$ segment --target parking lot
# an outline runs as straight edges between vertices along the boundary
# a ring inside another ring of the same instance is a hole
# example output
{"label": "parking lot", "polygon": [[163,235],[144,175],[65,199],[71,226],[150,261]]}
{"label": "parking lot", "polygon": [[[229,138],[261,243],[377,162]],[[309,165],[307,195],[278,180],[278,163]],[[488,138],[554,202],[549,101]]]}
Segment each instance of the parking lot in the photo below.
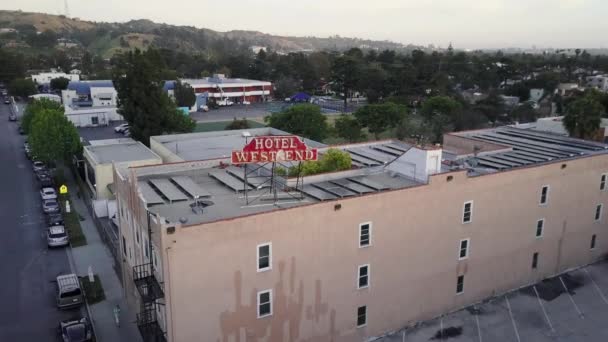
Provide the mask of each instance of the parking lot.
{"label": "parking lot", "polygon": [[608,267],[608,262],[603,262],[579,269],[549,280],[494,298],[485,302],[397,332],[377,341],[388,342],[446,340],[457,342],[476,342],[489,341],[494,342],[555,341],[608,342]]}

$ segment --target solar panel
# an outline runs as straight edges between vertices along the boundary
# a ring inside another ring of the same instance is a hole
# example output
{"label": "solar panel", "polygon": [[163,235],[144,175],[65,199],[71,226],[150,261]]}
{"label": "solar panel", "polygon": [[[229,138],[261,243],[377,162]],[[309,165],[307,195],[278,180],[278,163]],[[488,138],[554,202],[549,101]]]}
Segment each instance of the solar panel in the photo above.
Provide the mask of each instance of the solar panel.
{"label": "solar panel", "polygon": [[322,201],[335,199],[338,197],[334,195],[311,185],[306,185],[302,187],[301,192],[305,193],[307,195],[317,199],[318,200]]}
{"label": "solar panel", "polygon": [[[247,180],[248,184],[255,188],[263,188],[270,187],[270,177],[259,177],[254,174],[256,173],[251,173],[247,175]],[[229,173],[244,182],[245,169],[238,167],[230,166],[225,170]]]}
{"label": "solar panel", "polygon": [[509,153],[512,154],[517,155],[521,157],[525,157],[533,161],[549,161],[554,159],[551,157],[541,155],[537,153],[533,153],[521,150],[513,150],[515,151]]}
{"label": "solar panel", "polygon": [[321,182],[319,183],[310,184],[322,190],[343,198],[344,197],[348,197],[353,196],[358,194],[340,186],[333,184],[329,182]]}
{"label": "solar panel", "polygon": [[501,132],[508,131],[509,134],[514,134],[527,137],[531,139],[536,138],[548,141],[553,141],[559,144],[565,144],[571,146],[590,149],[595,150],[603,150],[607,148],[605,145],[588,141],[582,141],[564,136],[549,135],[549,134],[527,130],[518,129],[513,127],[504,127],[500,129]]}
{"label": "solar panel", "polygon": [[571,155],[578,154],[586,151],[584,150],[575,148],[571,148],[560,145],[557,145],[549,143],[544,143],[528,139],[509,136],[504,134],[494,133],[489,133],[489,135],[496,136],[510,142],[522,143],[529,146],[533,146],[536,148],[542,148],[550,150],[553,150]]}
{"label": "solar panel", "polygon": [[497,143],[508,146],[512,146],[514,150],[515,149],[521,149],[525,151],[529,151],[534,153],[539,152],[545,155],[548,155],[557,158],[562,158],[571,156],[570,154],[560,151],[554,149],[550,149],[529,145],[529,144],[510,141],[501,137],[492,136],[492,135],[483,134],[472,136],[481,140],[489,141]]}
{"label": "solar panel", "polygon": [[485,156],[478,156],[477,159],[482,160],[483,160],[511,167],[521,166],[521,164],[503,160],[498,159],[491,156],[483,155]]}
{"label": "solar panel", "polygon": [[189,199],[187,195],[182,192],[172,183],[171,183],[169,179],[150,179],[149,182],[151,184],[164,196],[171,202],[182,201]]}
{"label": "solar panel", "polygon": [[389,161],[394,159],[394,158],[384,155],[373,154],[371,149],[355,148],[351,148],[353,149],[347,149],[347,151],[351,153],[380,163],[383,164]]}
{"label": "solar panel", "polygon": [[373,148],[371,149],[377,150],[395,157],[401,156],[404,153],[387,147],[385,147],[382,145],[375,145],[370,147]]}
{"label": "solar panel", "polygon": [[149,205],[158,204],[164,204],[165,202],[162,197],[155,192],[155,191],[147,182],[143,181],[139,181],[138,183],[138,187],[143,197],[145,202]]}
{"label": "solar panel", "polygon": [[[216,179],[226,186],[237,192],[244,191],[244,182],[241,180],[239,180],[222,170],[217,171],[212,171],[208,174],[212,177]],[[247,190],[252,188],[247,184]]]}
{"label": "solar panel", "polygon": [[409,148],[395,143],[389,143],[384,145],[382,145],[389,148],[394,149],[400,152],[406,152],[410,149]]}
{"label": "solar panel", "polygon": [[531,163],[530,161],[520,158],[516,156],[512,156],[505,154],[495,154],[491,156],[496,159],[503,160],[511,162],[520,164],[521,165],[527,165]]}
{"label": "solar panel", "polygon": [[380,190],[385,190],[390,189],[390,187],[383,185],[369,179],[365,176],[360,176],[356,177],[352,177],[348,178],[350,180],[354,182],[365,186],[379,191]]}
{"label": "solar panel", "polygon": [[365,158],[351,153],[351,160],[359,163],[366,166],[377,166],[383,164],[376,161]]}
{"label": "solar panel", "polygon": [[509,168],[509,167],[504,165],[481,159],[478,159],[478,164],[481,165],[497,169],[501,170]]}
{"label": "solar panel", "polygon": [[518,132],[505,131],[501,131],[497,134],[505,135],[512,138],[518,138],[525,139],[531,141],[540,143],[547,144],[560,148],[581,152],[588,151],[601,150],[600,148],[594,147],[585,146],[563,140],[556,139],[536,136],[532,136]]}
{"label": "solar panel", "polygon": [[211,195],[210,193],[202,188],[197,184],[189,177],[185,176],[179,176],[170,178],[174,182],[193,198],[202,197],[210,197]]}
{"label": "solar panel", "polygon": [[374,190],[370,188],[354,182],[350,181],[347,179],[336,179],[338,180],[333,180],[329,182],[339,185],[352,191],[361,194],[373,192],[375,192]]}

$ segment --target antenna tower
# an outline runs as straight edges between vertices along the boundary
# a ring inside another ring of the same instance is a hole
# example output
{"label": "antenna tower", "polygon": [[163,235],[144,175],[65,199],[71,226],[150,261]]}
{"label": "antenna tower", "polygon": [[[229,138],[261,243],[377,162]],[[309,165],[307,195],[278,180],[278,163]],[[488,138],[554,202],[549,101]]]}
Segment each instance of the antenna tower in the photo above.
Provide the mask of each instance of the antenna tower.
{"label": "antenna tower", "polygon": [[64,0],[64,15],[69,18],[69,11],[68,0]]}

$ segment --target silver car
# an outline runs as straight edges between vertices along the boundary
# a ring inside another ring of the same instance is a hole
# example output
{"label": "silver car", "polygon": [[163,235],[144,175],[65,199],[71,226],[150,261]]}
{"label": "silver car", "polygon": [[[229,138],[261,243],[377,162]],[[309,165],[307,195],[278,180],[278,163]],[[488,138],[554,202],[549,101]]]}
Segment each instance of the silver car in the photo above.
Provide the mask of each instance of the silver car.
{"label": "silver car", "polygon": [[45,187],[40,190],[40,194],[43,201],[44,200],[56,199],[57,197],[56,191],[53,188],[49,187]]}
{"label": "silver car", "polygon": [[47,214],[54,213],[59,213],[61,210],[59,206],[59,204],[56,199],[53,199],[49,200],[44,200],[42,205],[43,211],[43,212]]}
{"label": "silver car", "polygon": [[67,246],[69,243],[69,238],[64,226],[52,226],[47,229],[47,243],[49,247],[56,247]]}

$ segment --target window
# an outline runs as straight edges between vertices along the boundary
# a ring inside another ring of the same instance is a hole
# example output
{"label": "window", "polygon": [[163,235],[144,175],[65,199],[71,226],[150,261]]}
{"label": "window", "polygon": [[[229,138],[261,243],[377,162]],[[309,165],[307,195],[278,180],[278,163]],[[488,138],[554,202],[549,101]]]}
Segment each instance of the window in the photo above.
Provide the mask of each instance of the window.
{"label": "window", "polygon": [[125,257],[127,256],[127,252],[126,241],[124,236],[122,236],[122,237],[123,253]]}
{"label": "window", "polygon": [[463,212],[463,217],[462,222],[465,223],[469,223],[472,221],[473,201],[469,201],[464,203]]}
{"label": "window", "polygon": [[98,117],[94,116],[96,117],[91,117],[91,121],[92,125],[98,125],[99,123],[99,121]]}
{"label": "window", "polygon": [[601,175],[600,186],[600,190],[606,190],[606,186],[607,174],[603,174]]}
{"label": "window", "polygon": [[457,279],[457,285],[456,294],[462,294],[464,291],[464,275],[459,275]]}
{"label": "window", "polygon": [[265,291],[258,292],[258,318],[262,318],[264,317],[271,316],[272,314],[272,290],[263,290]]}
{"label": "window", "polygon": [[143,244],[142,246],[144,250],[144,254],[147,260],[149,257],[149,248],[146,237],[144,237],[143,240]]}
{"label": "window", "polygon": [[369,265],[360,265],[358,269],[358,289],[368,288],[369,284],[369,276],[370,278],[369,269]]}
{"label": "window", "polygon": [[459,260],[462,260],[468,258],[468,252],[470,241],[470,239],[462,239],[464,240],[460,240],[459,256]]}
{"label": "window", "polygon": [[549,187],[548,185],[544,185],[541,190],[540,201],[539,205],[544,205],[548,203],[548,197]]}
{"label": "window", "polygon": [[538,261],[539,253],[537,252],[536,251],[533,255],[532,265],[532,269],[536,269],[538,265]]}
{"label": "window", "polygon": [[541,219],[537,221],[536,230],[536,237],[538,238],[542,237],[544,228],[544,219]]}
{"label": "window", "polygon": [[135,231],[136,239],[137,244],[139,244],[140,240],[140,232],[138,227],[136,226],[134,226]]}
{"label": "window", "polygon": [[602,204],[598,204],[596,207],[595,214],[595,221],[600,221],[601,219],[602,213],[602,209],[603,205]]}
{"label": "window", "polygon": [[257,246],[257,264],[258,262],[257,268],[258,272],[269,270],[272,268],[271,243],[266,243]]}
{"label": "window", "polygon": [[357,310],[357,327],[361,327],[365,326],[367,322],[366,315],[367,313],[366,306],[359,306]]}
{"label": "window", "polygon": [[594,233],[591,238],[590,249],[595,249],[596,245],[596,236]]}
{"label": "window", "polygon": [[359,229],[359,247],[366,247],[371,245],[371,236],[372,226],[370,222],[366,223],[364,223],[360,224]]}

